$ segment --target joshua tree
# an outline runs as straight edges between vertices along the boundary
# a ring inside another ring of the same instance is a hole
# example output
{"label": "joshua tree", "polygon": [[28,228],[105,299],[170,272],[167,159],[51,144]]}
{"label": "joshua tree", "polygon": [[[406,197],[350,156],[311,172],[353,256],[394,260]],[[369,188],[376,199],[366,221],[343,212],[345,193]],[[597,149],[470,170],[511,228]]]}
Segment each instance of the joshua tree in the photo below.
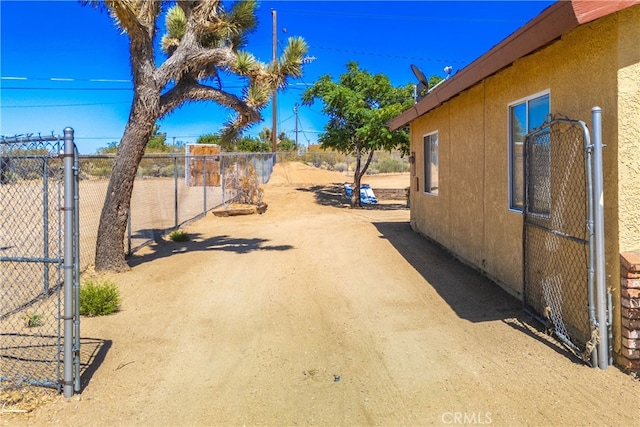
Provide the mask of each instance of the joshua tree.
{"label": "joshua tree", "polygon": [[[307,50],[306,43],[300,38],[291,38],[278,61],[267,64],[258,61],[252,54],[245,51],[249,35],[257,26],[255,0],[240,1],[225,9],[220,0],[205,0],[166,2],[147,0],[83,1],[101,10],[107,10],[119,27],[128,37],[134,92],[129,119],[118,147],[99,226],[95,264],[96,270],[124,270],[128,268],[125,260],[123,243],[135,175],[146,146],[153,133],[156,121],[187,102],[198,101],[212,101],[238,113],[226,125],[222,132],[222,136],[234,136],[242,129],[261,120],[261,109],[267,104],[271,91],[285,86],[288,78],[300,76],[304,56]],[[232,92],[223,87],[224,78],[233,75],[243,78],[246,84],[241,91]],[[167,31],[160,40],[160,46],[165,55],[164,61],[158,61],[156,53],[158,46],[154,41],[158,28],[158,21],[164,17]]]}

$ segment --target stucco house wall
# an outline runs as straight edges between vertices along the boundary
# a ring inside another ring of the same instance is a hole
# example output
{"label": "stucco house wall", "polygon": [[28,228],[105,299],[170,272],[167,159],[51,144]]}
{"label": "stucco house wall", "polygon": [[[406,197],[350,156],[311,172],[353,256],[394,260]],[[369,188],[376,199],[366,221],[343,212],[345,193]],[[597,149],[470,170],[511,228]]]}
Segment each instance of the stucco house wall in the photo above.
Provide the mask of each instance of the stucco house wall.
{"label": "stucco house wall", "polygon": [[[523,298],[523,217],[521,212],[509,209],[508,104],[544,91],[549,91],[551,113],[585,121],[591,127],[591,107],[600,106],[603,113],[603,140],[606,145],[603,153],[605,238],[607,286],[614,291],[614,312],[619,310],[620,268],[620,252],[640,249],[640,48],[640,6],[634,6],[579,26],[563,34],[560,38],[489,76],[410,122],[411,148],[414,160],[411,195],[411,224],[413,229],[440,243],[466,262],[481,270],[515,296]],[[424,163],[423,136],[437,130],[439,145],[439,195],[425,194],[422,181]],[[614,315],[614,350],[619,349],[619,320]]]}
{"label": "stucco house wall", "polygon": [[618,19],[618,38],[619,42],[617,63],[618,87],[618,155],[619,205],[619,240],[620,252],[626,252],[640,249],[640,49],[639,45],[640,37],[640,8],[636,7],[622,12]]}

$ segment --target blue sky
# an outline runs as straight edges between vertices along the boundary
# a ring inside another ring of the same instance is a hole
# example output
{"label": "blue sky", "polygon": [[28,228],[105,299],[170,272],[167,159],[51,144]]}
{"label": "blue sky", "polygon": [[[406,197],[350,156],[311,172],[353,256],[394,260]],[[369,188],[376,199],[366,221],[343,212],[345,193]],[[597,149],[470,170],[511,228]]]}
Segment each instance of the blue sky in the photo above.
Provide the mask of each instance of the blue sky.
{"label": "blue sky", "polygon": [[[261,1],[258,10],[259,27],[250,39],[248,50],[264,62],[269,62],[272,54],[272,9],[276,10],[278,46],[281,50],[288,36],[302,36],[309,45],[309,56],[316,58],[305,66],[302,78],[292,81],[287,89],[278,93],[277,112],[278,132],[285,131],[290,138],[296,139],[294,106],[298,103],[298,141],[302,146],[315,143],[326,122],[320,102],[310,106],[302,105],[300,99],[303,89],[326,73],[336,80],[344,72],[347,61],[355,61],[368,72],[386,74],[396,87],[417,81],[409,65],[416,64],[427,77],[433,75],[445,76],[444,66],[452,66],[454,74],[512,33],[554,2],[548,1],[281,1]],[[132,96],[127,37],[121,34],[107,14],[81,5],[75,1],[14,1],[0,0],[0,135],[9,136],[28,133],[60,134],[67,125],[75,128],[77,145],[81,153],[89,154],[113,141],[119,141],[127,121]],[[192,103],[177,110],[159,122],[161,132],[165,132],[169,141],[195,142],[199,135],[217,132],[232,113],[210,103]],[[270,104],[263,110],[264,121],[250,128],[246,134],[255,135],[264,127],[271,127],[272,112]]]}

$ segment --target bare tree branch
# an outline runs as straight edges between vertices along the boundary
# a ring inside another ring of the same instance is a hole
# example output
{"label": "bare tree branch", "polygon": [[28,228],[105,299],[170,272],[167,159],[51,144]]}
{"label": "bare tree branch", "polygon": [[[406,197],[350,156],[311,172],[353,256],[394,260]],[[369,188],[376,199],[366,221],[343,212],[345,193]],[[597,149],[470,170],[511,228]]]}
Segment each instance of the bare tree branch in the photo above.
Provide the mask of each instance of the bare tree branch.
{"label": "bare tree branch", "polygon": [[218,15],[219,1],[210,1],[208,2],[202,2],[193,8],[191,16],[187,18],[194,24],[192,28],[198,31],[198,36],[206,32],[216,32],[222,25],[221,21]]}
{"label": "bare tree branch", "polygon": [[143,1],[140,7],[138,15],[138,19],[147,30],[153,39],[153,37],[155,30],[156,21],[161,11],[162,1]]}
{"label": "bare tree branch", "polygon": [[235,60],[235,56],[231,49],[225,48],[206,49],[198,46],[195,40],[188,40],[194,35],[186,33],[176,51],[154,72],[156,82],[162,86],[164,86],[171,81],[179,81],[184,75],[196,70],[206,69],[211,64],[215,64],[220,68],[233,68],[233,64]]}
{"label": "bare tree branch", "polygon": [[138,0],[110,0],[105,2],[110,11],[112,16],[123,30],[128,33],[131,40],[136,40],[142,37],[142,38],[149,39],[149,29],[140,20],[138,14],[142,2]]}
{"label": "bare tree branch", "polygon": [[205,85],[203,85],[194,80],[188,81],[182,81],[177,85],[160,97],[160,115],[161,117],[187,102],[196,101],[213,101],[238,112],[238,116],[243,117],[240,122],[244,126],[259,121],[261,117],[258,107],[250,105],[237,96],[233,94]]}

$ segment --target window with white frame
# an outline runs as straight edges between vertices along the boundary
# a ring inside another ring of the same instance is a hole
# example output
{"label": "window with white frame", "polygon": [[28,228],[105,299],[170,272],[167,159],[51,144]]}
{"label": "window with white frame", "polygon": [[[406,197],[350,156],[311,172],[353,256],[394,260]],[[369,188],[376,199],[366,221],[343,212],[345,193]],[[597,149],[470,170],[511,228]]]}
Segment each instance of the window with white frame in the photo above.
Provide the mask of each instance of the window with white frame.
{"label": "window with white frame", "polygon": [[546,91],[515,102],[509,105],[509,208],[515,210],[522,211],[524,202],[524,142],[526,134],[532,130],[542,125],[542,124],[550,112],[550,93]]}
{"label": "window with white frame", "polygon": [[434,132],[424,136],[423,140],[424,166],[424,192],[430,194],[437,195],[439,187],[438,173],[439,169],[438,154],[438,133]]}

